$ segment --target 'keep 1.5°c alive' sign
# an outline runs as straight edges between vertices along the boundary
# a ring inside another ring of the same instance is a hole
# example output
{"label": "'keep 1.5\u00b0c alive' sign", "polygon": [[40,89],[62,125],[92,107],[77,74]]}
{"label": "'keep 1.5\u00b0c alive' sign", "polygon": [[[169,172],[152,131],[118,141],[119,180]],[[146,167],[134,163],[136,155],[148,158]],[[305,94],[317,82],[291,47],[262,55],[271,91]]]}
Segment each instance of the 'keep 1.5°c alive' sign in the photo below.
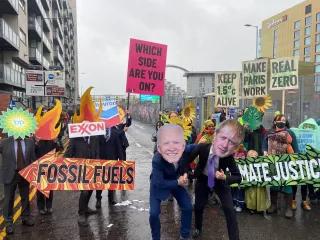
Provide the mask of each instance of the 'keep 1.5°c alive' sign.
{"label": "'keep 1.5\u00b0c alive' sign", "polygon": [[216,85],[215,90],[215,103],[216,107],[238,107],[239,105],[239,84],[241,77],[241,72],[219,72],[215,74],[215,81]]}
{"label": "'keep 1.5\u00b0c alive' sign", "polygon": [[131,93],[147,94],[151,95],[155,95],[164,96],[164,84],[166,64],[167,45],[160,44],[141,40],[134,39],[130,39],[130,45],[128,65],[127,79],[126,88],[126,92]]}

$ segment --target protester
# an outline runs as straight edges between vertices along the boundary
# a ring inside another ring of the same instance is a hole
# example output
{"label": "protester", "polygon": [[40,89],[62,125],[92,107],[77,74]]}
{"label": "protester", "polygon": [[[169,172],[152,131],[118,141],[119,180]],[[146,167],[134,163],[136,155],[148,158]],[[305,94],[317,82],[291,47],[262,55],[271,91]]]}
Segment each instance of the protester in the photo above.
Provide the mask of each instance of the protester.
{"label": "protester", "polygon": [[[195,230],[192,237],[196,238],[200,236],[202,232],[202,225],[204,208],[207,203],[209,194],[211,194],[214,190],[220,199],[226,219],[229,237],[229,239],[235,240],[239,240],[239,234],[238,225],[232,199],[230,184],[241,182],[241,175],[232,155],[243,140],[244,136],[244,128],[235,120],[225,120],[220,124],[216,130],[215,137],[212,144],[199,144],[193,151],[190,156],[190,162],[198,156],[199,156],[199,162],[195,171],[196,182],[195,189],[195,203],[194,207],[195,215]],[[230,173],[226,176],[227,167]]]}
{"label": "protester", "polygon": [[[286,154],[291,154],[297,151],[297,144],[294,133],[287,128],[286,125],[287,121],[285,116],[283,114],[279,114],[274,117],[273,123],[273,127],[266,137],[263,146],[264,155]],[[270,195],[271,205],[267,212],[270,214],[277,212],[278,192],[283,192],[286,206],[285,217],[288,218],[292,218],[293,216],[292,206],[291,206],[293,198],[292,191],[292,186],[285,186],[283,187],[270,187]]]}
{"label": "protester", "polygon": [[182,155],[185,148],[185,143],[183,135],[183,130],[179,125],[167,124],[160,128],[157,135],[158,142],[158,151],[154,156],[152,162],[152,172],[150,178],[150,210],[149,221],[153,240],[160,240],[160,217],[159,219],[161,202],[167,199],[171,193],[175,199],[176,199],[181,211],[181,218],[180,239],[189,239],[192,217],[192,208],[191,199],[187,191],[184,187],[188,185],[188,181],[185,167],[184,166]]}
{"label": "protester", "polygon": [[7,234],[14,234],[13,221],[13,215],[15,195],[15,190],[18,185],[21,201],[22,210],[21,212],[22,224],[28,226],[33,226],[34,222],[30,216],[29,189],[30,185],[28,181],[23,178],[19,173],[20,170],[26,167],[34,161],[36,160],[35,151],[35,147],[33,139],[29,138],[22,139],[20,138],[15,139],[11,137],[1,140],[0,145],[0,152],[2,156],[2,171],[0,177],[1,183],[5,184],[4,185],[4,201],[3,214],[5,222]]}
{"label": "protester", "polygon": [[[40,158],[49,152],[53,150],[59,151],[63,149],[63,147],[59,145],[57,141],[53,140],[36,140],[35,144],[35,148],[36,158]],[[37,206],[40,214],[43,215],[47,214],[52,214],[53,210],[52,208],[53,196],[53,191],[50,191],[49,196],[49,198],[45,197],[40,191],[37,191]]]}
{"label": "protester", "polygon": [[[115,127],[111,127],[113,128],[108,128],[105,135],[100,135],[99,137],[99,141],[100,159],[109,160],[122,160],[125,158],[123,152],[122,144],[118,135],[117,134]],[[115,191],[113,190],[108,190],[108,202],[113,205],[116,204],[115,195]],[[96,208],[99,209],[101,208],[102,190],[97,190],[96,193]]]}
{"label": "protester", "polygon": [[[75,158],[99,159],[99,154],[100,152],[98,138],[95,136],[88,136],[90,137],[85,137],[71,138],[69,145],[65,153],[64,157]],[[88,226],[87,217],[89,215],[98,213],[90,208],[88,206],[89,201],[93,191],[91,190],[82,190],[80,194],[79,203],[79,208],[78,212],[79,216],[78,223],[81,226]]]}

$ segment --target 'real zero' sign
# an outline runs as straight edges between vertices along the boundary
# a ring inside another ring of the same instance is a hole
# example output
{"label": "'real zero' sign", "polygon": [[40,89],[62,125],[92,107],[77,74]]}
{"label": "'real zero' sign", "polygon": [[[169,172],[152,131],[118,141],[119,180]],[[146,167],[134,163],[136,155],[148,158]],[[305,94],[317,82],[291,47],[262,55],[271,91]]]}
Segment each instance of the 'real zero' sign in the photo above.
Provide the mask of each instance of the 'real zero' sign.
{"label": "'real zero' sign", "polygon": [[166,63],[167,45],[160,44],[141,40],[134,39],[130,39],[130,45],[127,77],[126,92],[131,93],[147,94],[151,95],[155,95],[164,96],[164,86]]}
{"label": "'real zero' sign", "polygon": [[215,106],[218,107],[238,107],[239,105],[239,84],[241,77],[241,72],[237,71],[238,72],[217,72],[215,75]]}
{"label": "'real zero' sign", "polygon": [[287,58],[282,58],[272,59],[270,62],[271,77],[270,84],[270,90],[278,90],[293,89],[297,89],[299,88],[298,83],[298,76],[299,58],[297,57],[285,57]]}

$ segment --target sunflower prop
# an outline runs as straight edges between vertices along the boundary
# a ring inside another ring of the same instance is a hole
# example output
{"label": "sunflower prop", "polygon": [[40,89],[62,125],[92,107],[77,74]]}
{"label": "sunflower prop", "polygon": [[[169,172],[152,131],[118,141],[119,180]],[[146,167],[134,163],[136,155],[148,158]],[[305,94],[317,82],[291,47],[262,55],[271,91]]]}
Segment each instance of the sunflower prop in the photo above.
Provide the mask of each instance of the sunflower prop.
{"label": "sunflower prop", "polygon": [[185,122],[191,123],[195,117],[195,107],[190,103],[185,107],[183,109],[181,115]]}
{"label": "sunflower prop", "polygon": [[263,97],[260,97],[254,98],[253,102],[253,106],[256,107],[259,111],[264,112],[272,106],[272,103],[271,96],[267,95]]}
{"label": "sunflower prop", "polygon": [[126,114],[122,107],[121,106],[117,106],[120,120],[121,123],[124,119]]}
{"label": "sunflower prop", "polygon": [[192,132],[192,127],[189,125],[190,124],[179,117],[173,117],[169,119],[168,118],[168,123],[178,125],[183,128],[184,134],[184,139],[187,140],[188,140],[188,139]]}
{"label": "sunflower prop", "polygon": [[246,125],[248,125],[249,129],[254,130],[258,129],[262,123],[262,119],[263,115],[262,112],[258,111],[257,107],[251,106],[244,112],[244,114],[242,117],[243,123]]}

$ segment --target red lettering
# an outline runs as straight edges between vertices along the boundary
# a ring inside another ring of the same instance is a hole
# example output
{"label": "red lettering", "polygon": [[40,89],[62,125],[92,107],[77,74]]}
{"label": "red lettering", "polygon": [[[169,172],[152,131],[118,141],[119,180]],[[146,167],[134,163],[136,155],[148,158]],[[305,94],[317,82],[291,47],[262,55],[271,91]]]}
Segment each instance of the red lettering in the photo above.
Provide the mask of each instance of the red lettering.
{"label": "red lettering", "polygon": [[102,130],[100,131],[105,130],[105,123],[103,122],[99,122],[97,125],[97,130],[99,131]]}
{"label": "red lettering", "polygon": [[88,127],[91,132],[97,131],[96,130],[96,125],[94,124],[89,124],[89,126]]}
{"label": "red lettering", "polygon": [[70,125],[70,132],[72,133],[76,133],[78,128],[78,126],[74,125]]}

